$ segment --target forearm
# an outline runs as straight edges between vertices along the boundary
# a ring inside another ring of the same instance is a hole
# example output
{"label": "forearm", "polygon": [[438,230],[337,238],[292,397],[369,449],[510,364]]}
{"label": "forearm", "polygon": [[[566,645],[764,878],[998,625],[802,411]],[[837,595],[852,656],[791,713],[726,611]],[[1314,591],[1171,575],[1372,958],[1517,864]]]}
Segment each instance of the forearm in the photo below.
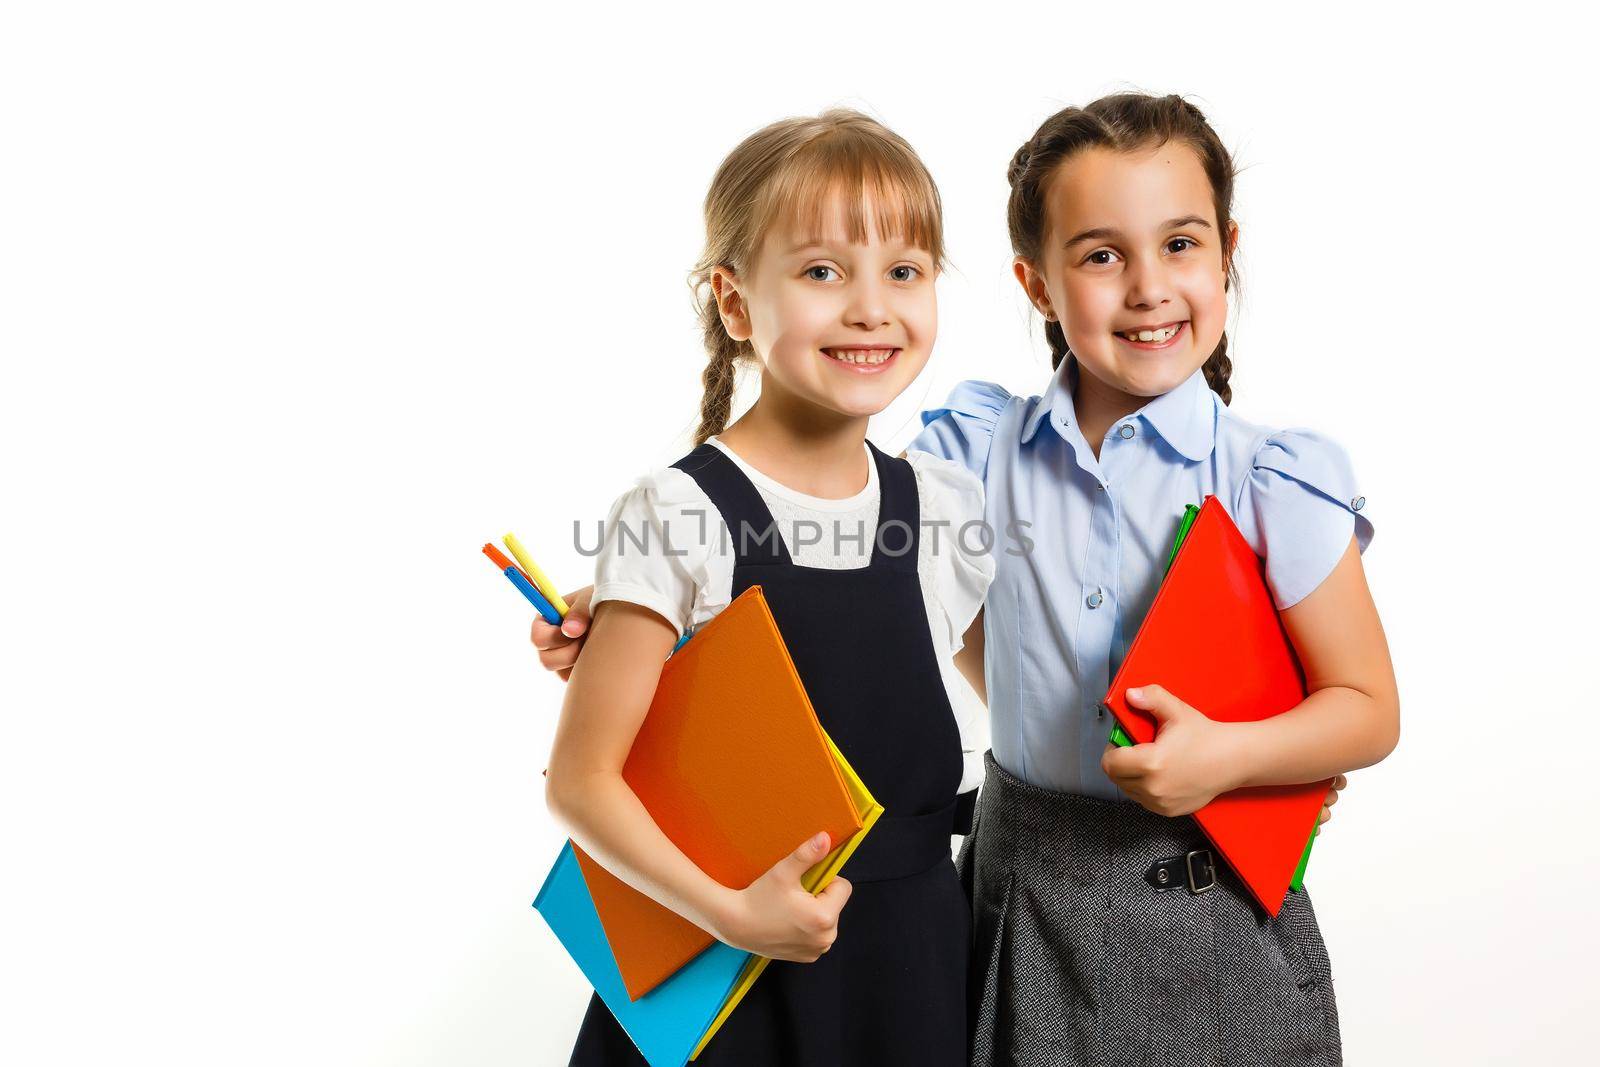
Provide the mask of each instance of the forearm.
{"label": "forearm", "polygon": [[666,655],[675,637],[674,629],[646,609],[622,602],[601,603],[586,650],[572,672],[548,765],[545,796],[550,809],[588,854],[627,884],[719,937],[731,891],[707,876],[666,837],[624,779],[621,772],[650,705]]}
{"label": "forearm", "polygon": [[605,770],[567,771],[558,776],[553,768],[546,785],[547,803],[578,845],[604,867],[626,883],[720,939],[734,892],[706,875],[664,835],[622,776]]}
{"label": "forearm", "polygon": [[1257,722],[1229,724],[1227,728],[1232,741],[1235,787],[1301,784],[1320,781],[1379,762],[1392,751],[1398,740],[1398,706],[1394,699],[1373,696],[1349,687],[1329,687],[1315,692],[1288,712]]}
{"label": "forearm", "polygon": [[1235,733],[1240,785],[1296,784],[1317,781],[1379,762],[1395,748],[1399,735],[1399,697],[1386,640],[1362,570],[1358,545],[1353,538],[1339,563],[1317,589],[1281,614],[1304,673],[1309,697],[1290,711],[1266,720],[1230,727]]}

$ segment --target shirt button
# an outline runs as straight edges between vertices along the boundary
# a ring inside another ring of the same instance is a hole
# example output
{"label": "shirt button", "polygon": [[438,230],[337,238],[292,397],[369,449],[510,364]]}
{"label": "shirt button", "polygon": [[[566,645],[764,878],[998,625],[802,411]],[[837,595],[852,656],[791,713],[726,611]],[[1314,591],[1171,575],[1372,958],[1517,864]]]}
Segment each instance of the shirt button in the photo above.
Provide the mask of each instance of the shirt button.
{"label": "shirt button", "polygon": [[1361,510],[1364,506],[1366,502],[1364,496],[1359,496],[1351,501],[1351,506],[1352,510],[1357,511]]}
{"label": "shirt button", "polygon": [[1090,609],[1097,609],[1103,602],[1103,595],[1099,590],[1087,596],[1086,603]]}
{"label": "shirt button", "polygon": [[1125,423],[1118,431],[1119,436],[1125,440],[1130,438],[1135,435],[1135,430],[1133,426]]}

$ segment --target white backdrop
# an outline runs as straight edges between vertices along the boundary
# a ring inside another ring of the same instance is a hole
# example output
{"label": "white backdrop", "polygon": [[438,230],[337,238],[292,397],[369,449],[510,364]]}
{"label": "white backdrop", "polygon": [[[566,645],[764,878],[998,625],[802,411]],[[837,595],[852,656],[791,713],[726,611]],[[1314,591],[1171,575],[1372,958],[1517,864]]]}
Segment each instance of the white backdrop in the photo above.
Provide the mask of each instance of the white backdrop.
{"label": "white backdrop", "polygon": [[920,408],[969,376],[1039,393],[1049,360],[1008,270],[1004,169],[1011,152],[1056,108],[1127,87],[1192,95],[1237,153],[1245,296],[1232,331],[1237,409],[1254,421],[1324,429],[1351,451],[1378,535],[1365,560],[1401,678],[1405,736],[1388,762],[1355,775],[1309,879],[1331,950],[1349,1063],[1560,1063],[1586,1055],[1597,998],[1591,803],[1595,487],[1583,464],[1594,426],[1592,94],[1585,29],[1527,2],[1485,16],[1382,6],[976,5],[682,5],[582,14],[521,3],[8,5],[0,35],[0,306],[4,679],[1,1057],[10,1064],[563,1064],[587,991],[528,902],[561,841],[539,787],[562,691],[526,642],[530,613],[477,550],[512,528],[565,588],[589,581],[571,524],[595,521],[636,474],[681,454],[697,408],[701,355],[683,279],[698,251],[699,203],[717,162],[743,135],[775,118],[847,103],[884,119],[920,149],[944,192],[954,269],[940,283],[941,336],[929,371],[873,428],[880,445],[904,445]]}

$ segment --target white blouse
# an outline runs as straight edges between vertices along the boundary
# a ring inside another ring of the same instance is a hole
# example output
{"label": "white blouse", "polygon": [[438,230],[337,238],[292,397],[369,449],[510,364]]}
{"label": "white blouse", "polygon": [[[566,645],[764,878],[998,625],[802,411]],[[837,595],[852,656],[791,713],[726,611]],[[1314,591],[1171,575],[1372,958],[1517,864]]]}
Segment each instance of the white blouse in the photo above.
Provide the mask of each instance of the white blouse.
{"label": "white blouse", "polygon": [[[606,522],[597,559],[592,606],[606,600],[624,600],[655,611],[679,633],[691,632],[730,604],[735,557],[732,538],[717,509],[690,475],[670,466],[644,476],[615,502]],[[962,529],[983,520],[984,500],[982,482],[963,465],[915,450],[906,455],[916,475],[921,520],[918,571],[932,644],[960,733],[965,758],[961,791],[977,788],[983,777],[982,754],[987,748],[986,710],[952,661],[981,605],[995,569],[989,540],[978,528]],[[800,494],[752,467],[714,436],[708,442],[721,449],[754,484],[771,513],[794,563],[806,567],[853,570],[869,564],[880,506],[878,469],[868,450],[868,483],[857,495],[839,500]]]}

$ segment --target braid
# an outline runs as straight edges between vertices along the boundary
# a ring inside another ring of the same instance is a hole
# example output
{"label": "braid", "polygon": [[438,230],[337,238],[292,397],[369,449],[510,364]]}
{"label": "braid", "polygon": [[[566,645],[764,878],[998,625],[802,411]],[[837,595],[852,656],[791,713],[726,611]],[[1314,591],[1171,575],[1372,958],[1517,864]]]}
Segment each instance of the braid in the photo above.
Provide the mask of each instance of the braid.
{"label": "braid", "polygon": [[1044,324],[1044,333],[1051,350],[1052,366],[1053,371],[1059,369],[1063,361],[1071,355],[1061,322],[1057,319],[1047,319]]}
{"label": "braid", "polygon": [[703,391],[700,423],[695,435],[695,446],[702,444],[711,436],[719,434],[725,429],[731,411],[737,362],[748,346],[731,338],[723,325],[716,301],[708,295],[701,304],[700,315],[709,361],[702,375]]}
{"label": "braid", "polygon": [[1227,354],[1228,341],[1225,331],[1218,345],[1202,367],[1207,383],[1211,389],[1219,395],[1226,406],[1231,403],[1232,391],[1229,382],[1233,364]]}

